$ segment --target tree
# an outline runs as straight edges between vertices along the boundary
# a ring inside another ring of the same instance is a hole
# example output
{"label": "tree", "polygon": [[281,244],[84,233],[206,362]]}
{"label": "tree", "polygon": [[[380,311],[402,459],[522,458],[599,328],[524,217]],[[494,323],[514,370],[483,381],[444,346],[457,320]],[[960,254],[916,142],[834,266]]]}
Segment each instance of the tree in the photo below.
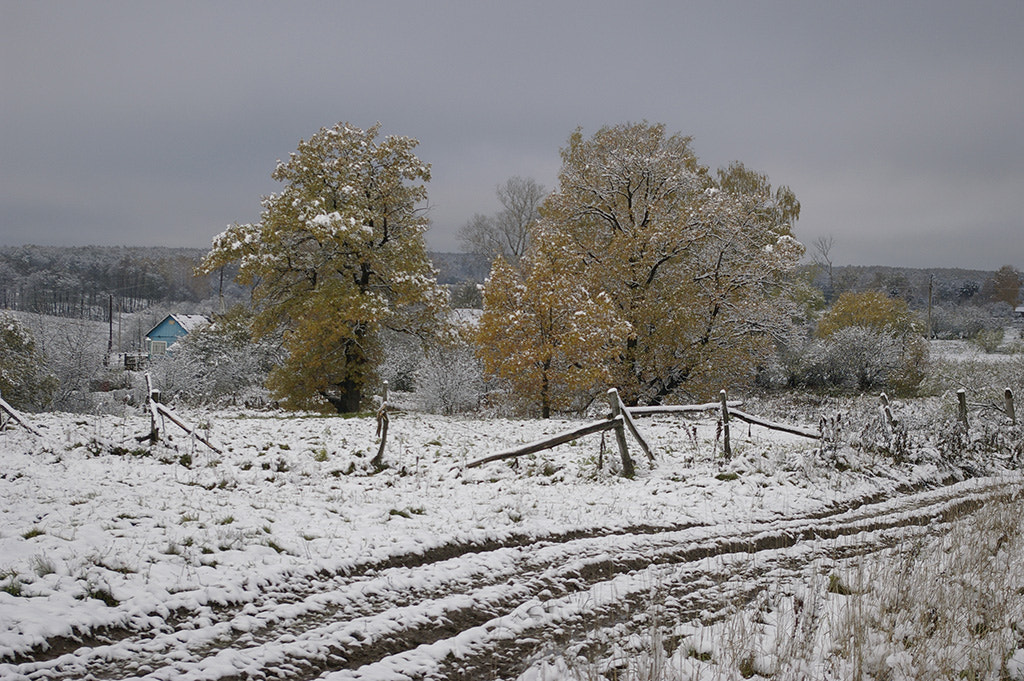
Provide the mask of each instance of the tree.
{"label": "tree", "polygon": [[1020,301],[1020,290],[1023,282],[1020,271],[1009,265],[1004,265],[987,281],[985,287],[988,299],[993,302],[1004,302],[1016,308]]}
{"label": "tree", "polygon": [[667,134],[662,124],[639,123],[601,128],[588,140],[577,129],[564,147],[558,188],[545,200],[535,238],[538,246],[553,261],[574,266],[589,292],[606,294],[631,332],[620,349],[614,380],[628,401],[657,403],[683,392],[692,397],[709,397],[725,386],[746,383],[772,347],[772,338],[784,336],[794,309],[788,294],[788,277],[804,251],[790,230],[799,213],[799,202],[786,186],[773,191],[767,177],[735,163],[719,172],[716,180],[692,153],[689,137]]}
{"label": "tree", "polygon": [[379,359],[379,335],[385,327],[427,333],[447,299],[438,285],[422,238],[428,222],[418,206],[426,199],[425,183],[430,177],[430,168],[413,154],[417,140],[391,135],[378,142],[380,123],[364,130],[342,123],[322,129],[276,167],[271,177],[285,185],[281,193],[264,197],[260,222],[233,225],[213,239],[213,247],[199,268],[207,273],[237,261],[239,283],[252,286],[256,312],[253,329],[257,338],[280,333],[287,358],[271,372],[267,386],[288,405],[300,407],[326,400],[340,413],[356,412]]}
{"label": "tree", "polygon": [[608,384],[610,363],[628,332],[628,325],[620,319],[610,298],[604,293],[591,294],[571,265],[553,260],[544,253],[536,253],[524,260],[525,272],[521,273],[499,257],[494,264],[484,292],[484,310],[478,325],[477,348],[486,372],[508,381],[519,395],[538,407],[543,418],[549,418],[552,411],[569,408],[575,402],[588,402],[598,391],[603,392]]}
{"label": "tree", "polygon": [[831,236],[819,236],[814,242],[814,252],[813,261],[815,265],[824,271],[827,279],[827,283],[824,293],[825,303],[831,303],[835,295],[834,266],[831,254],[834,244],[834,238]]}
{"label": "tree", "polygon": [[529,231],[539,218],[539,208],[546,194],[544,187],[531,178],[512,177],[495,190],[503,209],[493,216],[475,215],[460,229],[459,236],[466,251],[484,256],[492,260],[500,256],[508,263],[517,267],[521,258],[526,254],[530,241]]}
{"label": "tree", "polygon": [[0,397],[17,409],[38,410],[48,407],[58,386],[56,378],[43,368],[46,363],[42,354],[37,348],[31,333],[12,316],[4,314],[0,316]]}
{"label": "tree", "polygon": [[928,357],[928,346],[922,336],[920,325],[904,300],[892,298],[879,291],[844,292],[819,321],[816,332],[818,337],[824,340],[825,356],[832,369],[826,373],[827,382],[833,385],[843,385],[845,380],[855,379],[855,385],[849,386],[864,390],[888,384],[903,392],[909,392],[916,388],[924,378]]}
{"label": "tree", "polygon": [[820,319],[817,328],[817,335],[825,339],[841,329],[854,326],[866,327],[878,331],[888,331],[903,335],[918,331],[917,321],[904,300],[890,297],[880,291],[870,290],[862,292],[843,292],[832,307]]}

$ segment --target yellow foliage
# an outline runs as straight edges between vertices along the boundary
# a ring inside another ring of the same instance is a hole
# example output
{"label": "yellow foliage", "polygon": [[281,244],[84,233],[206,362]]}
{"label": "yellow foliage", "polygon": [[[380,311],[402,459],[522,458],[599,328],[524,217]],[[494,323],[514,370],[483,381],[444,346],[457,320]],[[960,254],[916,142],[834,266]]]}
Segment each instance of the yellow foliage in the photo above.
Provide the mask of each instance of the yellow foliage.
{"label": "yellow foliage", "polygon": [[752,377],[762,356],[771,348],[773,339],[785,333],[795,313],[788,279],[804,250],[792,236],[791,227],[799,213],[799,203],[787,187],[773,191],[766,177],[735,163],[719,173],[717,183],[695,157],[688,137],[667,134],[663,125],[643,123],[604,127],[586,140],[578,129],[563,152],[558,188],[543,205],[535,236],[536,248],[564,267],[574,268],[587,291],[605,293],[631,331],[621,347],[612,378],[628,402],[660,402],[682,393],[703,398],[723,388],[738,387]]}
{"label": "yellow foliage", "polygon": [[509,381],[515,390],[537,405],[545,418],[554,410],[566,409],[576,401],[584,401],[607,388],[609,377],[608,369],[628,331],[628,325],[619,318],[609,298],[603,295],[591,295],[576,274],[541,253],[521,261],[526,273],[521,274],[501,258],[495,261],[484,292],[484,312],[480,320],[476,338],[479,355],[487,372]]}
{"label": "yellow foliage", "polygon": [[877,331],[885,331],[900,336],[913,332],[916,326],[915,319],[905,301],[893,298],[880,291],[866,291],[862,292],[843,292],[835,303],[820,319],[817,328],[817,335],[826,339],[840,329],[855,326],[861,326]]}

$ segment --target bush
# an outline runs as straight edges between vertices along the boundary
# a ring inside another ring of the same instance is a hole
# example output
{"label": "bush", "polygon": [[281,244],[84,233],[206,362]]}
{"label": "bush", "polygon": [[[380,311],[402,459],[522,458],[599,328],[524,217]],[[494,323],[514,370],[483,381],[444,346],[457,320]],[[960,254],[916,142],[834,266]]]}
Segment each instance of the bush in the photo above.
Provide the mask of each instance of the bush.
{"label": "bush", "polygon": [[417,391],[426,410],[449,415],[473,410],[478,407],[485,389],[482,366],[472,347],[462,342],[450,342],[426,349],[424,360],[416,375]]}
{"label": "bush", "polygon": [[970,341],[980,348],[987,354],[995,353],[1003,341],[1005,333],[1004,328],[996,328],[979,331]]}
{"label": "bush", "polygon": [[900,335],[890,331],[879,330],[861,326],[852,326],[837,330],[825,339],[816,339],[805,346],[802,352],[789,351],[786,359],[788,382],[792,387],[801,387],[863,391],[891,388],[900,393],[913,392],[924,378],[928,359],[928,345],[922,338],[912,335]]}
{"label": "bush", "polygon": [[983,331],[1001,327],[1002,322],[993,317],[991,313],[982,308],[975,306],[946,307],[934,307],[932,314],[932,332],[935,337],[945,339],[973,338]]}
{"label": "bush", "polygon": [[250,314],[241,306],[216,319],[213,324],[196,330],[177,341],[167,356],[154,363],[152,373],[165,396],[193,405],[246,403],[251,401],[266,402],[266,392],[263,386],[270,370],[278,358],[276,346],[270,340],[254,341],[249,329]]}

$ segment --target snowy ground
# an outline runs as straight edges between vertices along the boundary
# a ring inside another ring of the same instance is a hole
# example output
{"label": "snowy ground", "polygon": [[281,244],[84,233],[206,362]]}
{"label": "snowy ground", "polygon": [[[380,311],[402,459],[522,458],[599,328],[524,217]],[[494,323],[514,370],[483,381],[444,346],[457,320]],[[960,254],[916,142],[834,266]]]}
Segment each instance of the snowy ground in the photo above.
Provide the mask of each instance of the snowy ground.
{"label": "snowy ground", "polygon": [[[377,448],[375,419],[232,412],[180,412],[224,453],[215,453],[167,422],[170,439],[153,448],[135,441],[149,430],[149,417],[133,409],[119,416],[29,415],[41,438],[11,424],[0,436],[0,678],[431,678],[453,674],[451,662],[486,638],[518,640],[522,678],[559,678],[550,640],[523,648],[539,628],[559,632],[562,620],[601,611],[600,600],[622,600],[668,577],[656,571],[660,554],[746,535],[753,546],[761,535],[790,546],[787,537],[824,532],[819,518],[925,489],[944,489],[965,475],[922,455],[912,464],[895,465],[879,454],[845,455],[841,473],[818,441],[742,425],[732,427],[733,461],[720,459],[713,415],[696,420],[661,416],[638,421],[658,457],[653,469],[633,444],[639,474],[631,481],[617,475],[614,439],[610,436],[600,469],[601,435],[592,435],[542,454],[465,469],[469,461],[579,425],[577,421],[481,420],[402,413],[392,416],[383,472],[368,465]],[[940,503],[1019,480],[998,463]],[[412,641],[398,651],[387,632],[412,627],[452,630],[452,636],[405,634]],[[715,571],[687,553],[687,571]],[[597,592],[596,565],[612,573]],[[701,556],[718,555],[721,569],[725,549],[705,548]],[[814,527],[795,530],[795,518]]]}

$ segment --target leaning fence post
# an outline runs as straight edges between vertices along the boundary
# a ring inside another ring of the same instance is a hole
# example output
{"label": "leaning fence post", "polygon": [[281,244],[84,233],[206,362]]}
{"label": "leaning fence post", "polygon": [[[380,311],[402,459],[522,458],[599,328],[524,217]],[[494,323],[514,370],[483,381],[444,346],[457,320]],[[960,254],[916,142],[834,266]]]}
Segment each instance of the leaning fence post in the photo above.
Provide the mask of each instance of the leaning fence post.
{"label": "leaning fence post", "polygon": [[148,371],[145,376],[148,391],[147,396],[147,403],[150,414],[151,422],[151,426],[149,438],[151,444],[156,444],[159,440],[159,426],[158,424],[159,416],[156,405],[160,398],[160,392],[153,388],[151,377]]}
{"label": "leaning fence post", "polygon": [[891,430],[895,428],[896,424],[887,394],[883,392],[880,396],[880,400],[881,408],[887,424]]}
{"label": "leaning fence post", "polygon": [[620,422],[614,427],[616,440],[620,453],[623,469],[623,476],[629,478],[633,478],[635,474],[635,470],[633,462],[629,454],[625,435],[624,416],[622,415],[621,404],[618,392],[614,387],[607,392],[608,400],[611,408],[612,418],[619,418]]}
{"label": "leaning fence post", "polygon": [[377,413],[377,434],[380,438],[380,445],[377,453],[371,461],[373,467],[378,469],[382,467],[383,463],[383,457],[386,444],[389,420],[387,400],[388,400],[388,382],[383,380],[382,401],[381,406]]}
{"label": "leaning fence post", "polygon": [[1015,413],[1014,400],[1013,391],[1009,388],[1005,388],[1004,397],[1005,410],[1013,426],[1017,424]]}
{"label": "leaning fence post", "polygon": [[962,388],[957,391],[958,407],[958,414],[959,420],[963,427],[965,432],[969,431],[966,395],[966,390]]}
{"label": "leaning fence post", "polygon": [[723,439],[723,448],[724,454],[727,459],[731,459],[731,449],[729,423],[729,413],[727,403],[727,390],[720,390],[720,398],[722,417]]}

